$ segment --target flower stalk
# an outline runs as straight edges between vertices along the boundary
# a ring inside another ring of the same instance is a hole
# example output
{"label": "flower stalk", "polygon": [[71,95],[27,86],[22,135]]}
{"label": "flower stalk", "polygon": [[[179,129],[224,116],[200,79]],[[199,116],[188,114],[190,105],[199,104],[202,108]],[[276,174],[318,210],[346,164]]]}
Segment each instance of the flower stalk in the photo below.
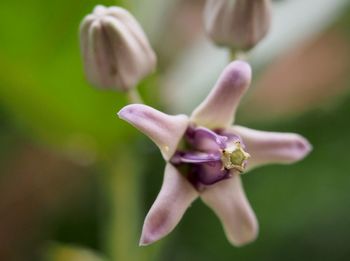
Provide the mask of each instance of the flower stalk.
{"label": "flower stalk", "polygon": [[131,151],[125,146],[120,146],[119,152],[114,159],[107,162],[109,172],[104,175],[104,187],[106,188],[109,204],[109,220],[107,221],[105,216],[102,221],[106,223],[104,233],[106,250],[111,260],[138,260],[139,252],[135,246],[135,242],[137,242],[137,229],[139,204],[137,199],[139,194],[138,176],[136,168],[131,159]]}
{"label": "flower stalk", "polygon": [[135,151],[130,145],[120,143],[118,152],[114,158],[105,162],[108,167],[107,172],[103,177],[103,186],[107,192],[109,215],[109,220],[104,215],[101,221],[105,224],[103,234],[105,250],[107,256],[112,260],[127,260],[150,261],[158,260],[161,244],[153,246],[150,248],[138,248],[138,242],[140,219],[140,210],[142,205],[140,191],[140,168],[134,163]]}
{"label": "flower stalk", "polygon": [[136,87],[135,89],[131,89],[126,92],[127,98],[130,104],[131,103],[135,103],[142,104],[144,103],[142,98],[140,94],[137,89]]}

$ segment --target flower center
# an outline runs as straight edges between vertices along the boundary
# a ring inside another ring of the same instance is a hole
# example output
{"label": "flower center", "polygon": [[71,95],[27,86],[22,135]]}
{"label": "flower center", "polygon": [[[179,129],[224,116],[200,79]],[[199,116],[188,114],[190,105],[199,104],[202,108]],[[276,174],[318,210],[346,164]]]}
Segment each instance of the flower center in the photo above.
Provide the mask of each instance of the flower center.
{"label": "flower center", "polygon": [[176,152],[170,160],[171,163],[182,169],[188,179],[195,187],[199,189],[201,185],[211,185],[222,180],[230,178],[236,172],[243,173],[247,163],[247,160],[250,156],[245,150],[244,144],[240,137],[232,133],[228,133],[221,130],[212,130],[202,127],[190,126],[187,130],[184,139],[185,142],[183,148],[177,150]]}
{"label": "flower center", "polygon": [[241,172],[243,172],[245,168],[246,162],[246,160],[250,158],[250,154],[245,151],[244,150],[241,145],[240,141],[235,141],[226,148],[221,151],[222,152],[221,159],[223,165],[223,169],[232,170],[230,169],[235,169]]}

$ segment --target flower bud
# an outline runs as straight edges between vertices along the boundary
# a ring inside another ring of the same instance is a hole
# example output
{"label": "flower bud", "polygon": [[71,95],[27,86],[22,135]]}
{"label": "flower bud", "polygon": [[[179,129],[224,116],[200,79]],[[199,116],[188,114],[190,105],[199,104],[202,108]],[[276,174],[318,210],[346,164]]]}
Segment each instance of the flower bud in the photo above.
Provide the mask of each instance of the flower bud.
{"label": "flower bud", "polygon": [[251,49],[253,47],[266,35],[269,29],[271,19],[270,10],[271,4],[270,0],[207,0],[204,12],[204,26],[207,33],[214,42],[219,45],[227,46],[234,50],[238,49],[245,50]]}
{"label": "flower bud", "polygon": [[136,86],[140,80],[153,71],[156,65],[156,56],[150,45],[144,32],[139,24],[133,16],[125,9],[118,7],[112,7],[96,6],[92,14],[87,15],[82,22],[80,28],[80,37],[82,54],[86,76],[89,82],[95,86],[107,89],[114,89],[126,91]]}

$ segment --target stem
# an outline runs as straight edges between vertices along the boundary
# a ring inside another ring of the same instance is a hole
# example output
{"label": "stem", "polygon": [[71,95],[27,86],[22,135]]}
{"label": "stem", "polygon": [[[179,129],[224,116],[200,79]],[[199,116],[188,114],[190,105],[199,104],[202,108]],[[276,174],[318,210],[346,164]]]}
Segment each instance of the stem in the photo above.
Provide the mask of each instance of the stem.
{"label": "stem", "polygon": [[139,205],[140,195],[140,183],[139,170],[133,159],[133,152],[130,147],[123,144],[118,144],[119,149],[119,153],[115,159],[107,162],[109,166],[109,173],[105,176],[104,185],[108,193],[109,199],[110,214],[108,221],[105,216],[101,218],[106,224],[104,232],[105,238],[105,244],[107,253],[111,260],[146,261],[151,261],[156,260],[159,253],[159,245],[147,247],[139,247],[138,245],[142,222],[139,211],[143,208]]}
{"label": "stem", "polygon": [[117,5],[119,5],[125,8],[126,9],[130,10],[131,8],[131,6],[130,1],[126,0],[120,0],[115,2],[117,2]]}
{"label": "stem", "polygon": [[230,59],[231,61],[236,60],[247,60],[248,56],[246,52],[242,51],[234,50],[232,49],[230,52]]}
{"label": "stem", "polygon": [[110,211],[109,219],[105,228],[106,240],[106,244],[108,255],[113,260],[137,260],[137,254],[135,250],[137,246],[136,230],[138,220],[137,205],[137,193],[138,187],[136,173],[133,165],[130,161],[129,151],[125,150],[125,148],[121,148],[120,152],[114,160],[109,162],[109,173],[105,176],[104,185],[107,188]]}
{"label": "stem", "polygon": [[132,88],[134,89],[131,89],[127,92],[127,96],[130,103],[137,103],[142,104],[144,103],[139,93],[136,88]]}

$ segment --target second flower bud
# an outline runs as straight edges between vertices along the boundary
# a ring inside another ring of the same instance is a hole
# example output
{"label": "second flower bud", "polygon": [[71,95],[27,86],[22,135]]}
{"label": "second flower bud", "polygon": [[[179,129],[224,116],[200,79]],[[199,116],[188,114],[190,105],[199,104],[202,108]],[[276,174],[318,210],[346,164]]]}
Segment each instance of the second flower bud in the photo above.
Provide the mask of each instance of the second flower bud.
{"label": "second flower bud", "polygon": [[271,6],[270,0],[207,0],[206,3],[204,13],[204,26],[206,31],[209,36],[216,44],[229,47],[233,50],[248,50],[254,47],[267,33],[270,27],[270,4]]}

